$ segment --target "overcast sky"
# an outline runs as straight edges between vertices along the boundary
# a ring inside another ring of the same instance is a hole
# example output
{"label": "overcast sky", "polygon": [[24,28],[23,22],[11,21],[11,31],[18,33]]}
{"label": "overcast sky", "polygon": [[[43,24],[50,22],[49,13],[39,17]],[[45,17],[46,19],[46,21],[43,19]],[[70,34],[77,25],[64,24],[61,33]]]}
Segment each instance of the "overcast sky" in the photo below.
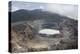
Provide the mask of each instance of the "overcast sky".
{"label": "overcast sky", "polygon": [[60,14],[66,16],[70,17],[74,19],[77,19],[78,17],[78,6],[76,5],[63,4],[59,4],[49,3],[36,3],[32,2],[34,3],[30,2],[25,2],[15,1],[13,2],[12,3],[12,11],[15,11],[21,9],[32,10],[37,9],[41,9],[45,11],[50,11],[51,12]]}

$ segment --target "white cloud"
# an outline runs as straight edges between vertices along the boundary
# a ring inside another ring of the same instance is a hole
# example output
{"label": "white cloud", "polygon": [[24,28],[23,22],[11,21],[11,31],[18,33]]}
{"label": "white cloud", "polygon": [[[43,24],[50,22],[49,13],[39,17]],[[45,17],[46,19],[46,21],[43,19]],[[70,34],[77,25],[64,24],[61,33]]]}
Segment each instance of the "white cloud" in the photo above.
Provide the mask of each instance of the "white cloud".
{"label": "white cloud", "polygon": [[64,5],[60,4],[47,4],[47,9],[48,11],[60,14],[66,16],[76,19],[77,19],[78,11],[78,7],[75,5],[70,5],[62,4]]}
{"label": "white cloud", "polygon": [[11,11],[13,11],[11,12],[21,9],[17,7],[16,7],[12,7]]}

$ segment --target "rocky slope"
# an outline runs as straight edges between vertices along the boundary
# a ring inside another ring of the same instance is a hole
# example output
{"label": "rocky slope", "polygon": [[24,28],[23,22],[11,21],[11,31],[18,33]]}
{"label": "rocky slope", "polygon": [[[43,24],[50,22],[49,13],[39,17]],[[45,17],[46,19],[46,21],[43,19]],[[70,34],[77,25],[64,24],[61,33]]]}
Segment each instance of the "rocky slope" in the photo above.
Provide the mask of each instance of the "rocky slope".
{"label": "rocky slope", "polygon": [[[11,52],[28,52],[41,51],[54,50],[58,50],[73,49],[77,49],[78,47],[78,21],[76,20],[71,19],[67,17],[58,15],[59,14],[55,14],[48,12],[46,12],[39,10],[28,11],[24,10],[19,10],[17,11],[12,13],[11,18],[12,19],[11,24],[11,38],[10,42],[11,48]],[[43,28],[48,28],[55,29],[60,31],[60,34],[57,34],[47,37],[46,34],[39,34],[38,31],[42,29],[45,29]]]}

